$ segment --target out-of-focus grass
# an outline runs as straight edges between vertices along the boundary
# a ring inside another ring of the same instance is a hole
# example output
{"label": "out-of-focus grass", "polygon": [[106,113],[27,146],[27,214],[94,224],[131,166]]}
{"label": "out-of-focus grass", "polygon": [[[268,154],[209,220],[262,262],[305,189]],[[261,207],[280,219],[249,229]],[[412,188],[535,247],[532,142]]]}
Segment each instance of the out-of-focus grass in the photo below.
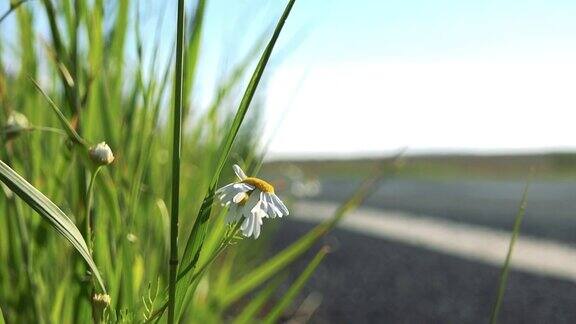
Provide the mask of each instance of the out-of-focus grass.
{"label": "out-of-focus grass", "polygon": [[508,278],[512,260],[512,257],[516,241],[520,234],[521,225],[525,214],[528,197],[528,193],[530,184],[530,179],[525,186],[515,219],[508,248],[507,254],[501,269],[496,297],[494,302],[490,319],[490,324],[495,324],[498,322],[498,318],[503,301],[504,295],[507,285]]}
{"label": "out-of-focus grass", "polygon": [[[15,20],[13,46],[7,48],[0,42],[0,59],[0,160],[4,163],[1,169],[0,225],[0,309],[7,323],[151,322],[164,321],[168,309],[173,322],[222,322],[238,315],[238,322],[273,321],[281,316],[327,252],[322,250],[279,302],[272,299],[289,266],[310,248],[370,192],[365,185],[328,221],[322,224],[270,259],[264,259],[266,243],[246,239],[239,245],[238,228],[224,223],[224,208],[214,205],[214,189],[232,178],[231,163],[239,163],[251,174],[256,174],[262,162],[262,153],[258,149],[258,108],[252,101],[275,43],[295,1],[290,0],[273,34],[262,38],[218,86],[218,92],[204,113],[196,109],[192,96],[201,55],[202,30],[206,0],[195,1],[187,23],[182,45],[184,55],[175,72],[183,76],[175,78],[173,57],[160,63],[160,38],[167,35],[143,35],[136,2],[120,1],[112,5],[102,0],[43,0],[16,4],[8,12]],[[113,151],[115,159],[112,165],[97,165],[90,157],[90,147],[105,140]],[[239,109],[231,110],[225,103],[234,101],[233,94],[244,87],[244,97],[236,101]],[[38,30],[34,22],[38,15],[46,18],[49,30]],[[169,294],[169,260],[177,257],[181,264],[172,263],[172,290]],[[167,120],[186,127],[186,131],[173,130]],[[169,170],[180,172],[174,178],[177,182],[170,181]],[[253,302],[245,303],[249,293],[258,297]],[[127,48],[136,48],[136,60],[132,58]],[[253,75],[247,86],[240,83],[249,75]],[[378,183],[370,175],[369,189]],[[104,287],[96,284],[100,273]],[[248,69],[254,62],[256,67],[252,74]],[[170,109],[175,100],[178,113]],[[176,248],[176,233],[181,244]]]}

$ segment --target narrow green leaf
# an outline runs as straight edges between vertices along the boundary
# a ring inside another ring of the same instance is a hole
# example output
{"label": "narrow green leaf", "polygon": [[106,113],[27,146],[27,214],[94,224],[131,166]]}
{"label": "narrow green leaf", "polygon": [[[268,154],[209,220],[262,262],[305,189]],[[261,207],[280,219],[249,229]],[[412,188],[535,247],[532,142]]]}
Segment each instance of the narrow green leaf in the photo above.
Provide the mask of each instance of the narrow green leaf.
{"label": "narrow green leaf", "polygon": [[292,302],[297,296],[316,269],[329,251],[328,247],[324,246],[316,255],[310,262],[304,270],[291,286],[288,290],[280,300],[269,313],[264,320],[263,323],[267,324],[276,323],[287,307],[291,305]]}
{"label": "narrow green leaf", "polygon": [[44,6],[48,20],[54,48],[56,54],[52,57],[59,72],[58,74],[60,78],[71,113],[77,113],[79,108],[78,87],[73,85],[74,82],[78,82],[80,80],[73,80],[70,75],[67,67],[71,62],[69,54],[63,41],[63,37],[59,29],[58,22],[57,12],[51,0],[43,0]]}
{"label": "narrow green leaf", "polygon": [[257,65],[242,99],[234,119],[230,130],[228,133],[221,151],[218,166],[215,173],[212,178],[211,187],[215,187],[218,182],[220,174],[224,166],[231,149],[232,145],[248,109],[256,91],[258,85],[276,42],[285,23],[296,0],[290,0],[286,7],[284,12],[279,21],[276,27],[272,37],[266,47]]}
{"label": "narrow green leaf", "polygon": [[507,284],[508,277],[511,260],[515,244],[520,232],[520,228],[526,209],[528,192],[530,184],[530,179],[525,185],[521,200],[518,209],[514,224],[506,258],[502,267],[499,279],[497,294],[492,310],[490,321],[491,324],[496,324],[497,322]]}
{"label": "narrow green leaf", "polygon": [[[190,270],[194,268],[198,260],[206,233],[207,221],[210,214],[214,194],[221,173],[229,155],[232,145],[248,109],[273,49],[288,16],[296,0],[290,0],[285,9],[266,48],[263,53],[257,65],[250,81],[246,89],[232,124],[231,128],[227,134],[223,145],[220,151],[219,161],[193,227],[187,240],[185,249],[183,255],[180,269],[186,269],[187,273],[183,281],[181,281],[177,287],[176,299],[177,309],[182,306],[182,302],[191,283],[191,279],[192,275]],[[179,270],[179,276],[185,274]]]}
{"label": "narrow green leaf", "polygon": [[256,322],[255,319],[257,318],[258,314],[264,306],[270,299],[281,283],[281,279],[278,279],[268,285],[255,295],[247,305],[243,308],[242,312],[238,314],[234,320],[233,324],[248,324]]}
{"label": "narrow green leaf", "polygon": [[[116,11],[116,18],[114,24],[114,31],[112,35],[110,50],[110,56],[111,60],[118,62],[122,62],[124,55],[124,51],[127,43],[126,39],[128,26],[131,26],[128,22],[130,18],[130,13],[131,1],[126,0],[118,2],[118,7]],[[121,67],[122,63],[117,66]]]}
{"label": "narrow green leaf", "polygon": [[190,97],[193,90],[197,67],[198,58],[199,58],[201,40],[206,2],[205,0],[198,0],[196,6],[193,19],[191,20],[189,36],[185,53],[184,62],[184,72],[183,87],[184,91],[183,96],[184,111],[183,113],[184,119],[185,121],[189,113],[190,106]]}
{"label": "narrow green leaf", "polygon": [[80,136],[74,129],[70,124],[62,112],[47,94],[43,90],[40,86],[34,79],[30,79],[38,90],[45,98],[48,102],[50,106],[57,116],[69,137],[75,142],[84,146],[87,146],[86,142]]}
{"label": "narrow green leaf", "polygon": [[5,322],[3,314],[1,307],[0,308],[0,324],[5,324]]}
{"label": "narrow green leaf", "polygon": [[78,229],[75,225],[55,204],[3,162],[0,160],[0,180],[5,184],[27,204],[37,212],[47,221],[53,226],[56,231],[69,241],[85,260],[96,278],[100,286],[105,293],[106,290],[103,281],[97,268],[91,256],[85,241]]}

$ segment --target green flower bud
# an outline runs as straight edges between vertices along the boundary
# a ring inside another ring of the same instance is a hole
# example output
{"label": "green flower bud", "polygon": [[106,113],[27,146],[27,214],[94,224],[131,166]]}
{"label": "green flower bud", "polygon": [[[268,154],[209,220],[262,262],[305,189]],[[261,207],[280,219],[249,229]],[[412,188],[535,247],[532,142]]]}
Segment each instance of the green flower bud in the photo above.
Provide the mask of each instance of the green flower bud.
{"label": "green flower bud", "polygon": [[104,141],[94,146],[89,149],[89,155],[91,160],[98,165],[109,165],[114,161],[114,157],[113,153],[111,149]]}
{"label": "green flower bud", "polygon": [[105,309],[111,304],[111,299],[109,295],[105,294],[94,294],[92,300],[93,314],[94,322],[97,323],[101,323],[102,321]]}
{"label": "green flower bud", "polygon": [[13,138],[17,136],[22,132],[30,128],[30,124],[26,116],[20,113],[13,111],[9,116],[3,129],[3,132],[6,136],[9,139]]}

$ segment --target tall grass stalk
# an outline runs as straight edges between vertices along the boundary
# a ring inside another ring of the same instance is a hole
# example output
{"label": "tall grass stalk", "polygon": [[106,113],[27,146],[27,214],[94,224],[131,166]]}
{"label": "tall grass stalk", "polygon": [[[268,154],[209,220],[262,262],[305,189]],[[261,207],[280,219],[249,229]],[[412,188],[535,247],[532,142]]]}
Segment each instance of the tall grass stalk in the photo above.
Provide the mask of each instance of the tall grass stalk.
{"label": "tall grass stalk", "polygon": [[171,212],[170,231],[170,248],[169,271],[169,288],[168,311],[168,324],[174,323],[175,319],[177,273],[178,271],[178,233],[180,184],[181,143],[182,131],[182,113],[183,65],[184,55],[183,51],[184,33],[184,0],[178,0],[177,25],[177,34],[176,57],[174,86],[174,107],[172,159]]}
{"label": "tall grass stalk", "polygon": [[99,173],[102,167],[98,165],[93,172],[90,180],[87,192],[86,205],[86,219],[85,217],[86,225],[86,238],[88,246],[90,253],[94,252],[93,251],[93,242],[94,240],[93,235],[94,231],[93,228],[93,224],[91,215],[92,203],[93,203],[94,187],[98,173]]}
{"label": "tall grass stalk", "polygon": [[510,266],[515,244],[520,232],[521,224],[526,211],[528,193],[532,176],[531,174],[530,177],[524,188],[522,196],[515,219],[507,253],[505,260],[500,273],[497,293],[490,317],[490,324],[495,324],[498,322],[498,318],[501,308],[507,284]]}

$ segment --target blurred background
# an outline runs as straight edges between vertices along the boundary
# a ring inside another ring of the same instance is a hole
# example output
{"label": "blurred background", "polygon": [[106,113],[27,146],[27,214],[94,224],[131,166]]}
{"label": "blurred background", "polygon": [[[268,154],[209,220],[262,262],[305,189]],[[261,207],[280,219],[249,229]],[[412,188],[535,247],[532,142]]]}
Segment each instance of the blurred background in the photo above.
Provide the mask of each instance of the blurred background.
{"label": "blurred background", "polygon": [[[569,1],[390,1],[298,0],[275,49],[250,117],[251,123],[244,137],[264,161],[261,176],[273,180],[279,194],[289,196],[291,215],[264,238],[273,254],[326,218],[351,195],[363,179],[374,177],[374,167],[388,163],[401,152],[400,161],[362,206],[347,216],[337,229],[322,239],[333,251],[319,267],[293,309],[292,321],[322,323],[474,323],[487,321],[496,296],[499,275],[526,183],[532,174],[526,209],[500,317],[503,323],[572,323],[576,322],[576,150],[574,127],[576,100],[576,3]],[[253,52],[258,54],[285,5],[284,1],[268,0],[207,1],[194,87],[190,95],[189,133],[194,133],[195,126],[219,96],[222,83],[241,66],[254,67]],[[156,65],[157,70],[144,70],[144,79],[160,78],[173,53],[175,1],[135,1],[128,25],[140,23],[140,31],[128,28],[124,66],[128,74],[141,54],[143,66]],[[17,72],[20,55],[16,16],[8,17],[0,26],[4,67]],[[237,87],[218,104],[232,111],[243,87]],[[41,39],[49,39],[47,19],[38,13],[34,22]],[[311,253],[293,267],[289,275],[295,278],[311,258]],[[250,74],[241,74],[237,84],[246,84]],[[0,14],[9,8],[8,0],[0,3]],[[169,113],[160,111],[160,123],[165,122]],[[194,1],[189,1],[190,12],[194,12]],[[151,39],[138,45],[137,38]]]}

